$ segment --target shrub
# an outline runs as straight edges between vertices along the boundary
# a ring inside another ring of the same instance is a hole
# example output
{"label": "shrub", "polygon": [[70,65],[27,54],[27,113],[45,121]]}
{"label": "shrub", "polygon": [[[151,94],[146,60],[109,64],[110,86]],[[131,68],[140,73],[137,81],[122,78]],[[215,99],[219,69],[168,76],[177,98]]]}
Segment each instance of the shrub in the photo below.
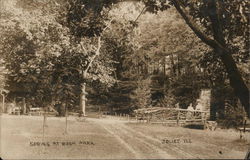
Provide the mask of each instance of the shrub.
{"label": "shrub", "polygon": [[226,108],[225,106],[225,111],[224,118],[217,121],[222,125],[223,128],[237,128],[243,125],[243,124],[244,117],[246,117],[246,112],[245,112],[243,107],[242,106],[238,104],[239,105],[233,105],[227,104]]}

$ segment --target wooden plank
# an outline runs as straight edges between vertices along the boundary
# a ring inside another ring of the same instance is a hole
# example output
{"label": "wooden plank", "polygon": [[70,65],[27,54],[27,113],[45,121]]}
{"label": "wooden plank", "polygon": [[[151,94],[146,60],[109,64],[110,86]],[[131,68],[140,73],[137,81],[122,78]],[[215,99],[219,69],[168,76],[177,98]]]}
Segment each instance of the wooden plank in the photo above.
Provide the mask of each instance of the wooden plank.
{"label": "wooden plank", "polygon": [[246,132],[250,132],[250,128],[242,128],[238,128],[238,130],[243,131],[245,130],[243,129],[245,129]]}

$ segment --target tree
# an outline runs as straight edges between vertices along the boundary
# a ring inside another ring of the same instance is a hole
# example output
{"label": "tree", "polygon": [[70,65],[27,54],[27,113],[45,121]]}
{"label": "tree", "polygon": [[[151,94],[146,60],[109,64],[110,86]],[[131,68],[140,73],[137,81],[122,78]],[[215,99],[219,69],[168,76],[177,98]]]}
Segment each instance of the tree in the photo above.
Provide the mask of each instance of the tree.
{"label": "tree", "polygon": [[[67,7],[58,2],[60,7],[56,7],[55,12],[46,10],[48,14],[44,16],[39,9],[34,12],[30,12],[30,5],[24,5],[27,12],[18,11],[22,16],[17,15],[11,16],[10,12],[4,16],[9,17],[14,17],[16,22],[12,21],[4,20],[9,27],[13,30],[14,26],[19,26],[21,37],[24,37],[26,43],[20,46],[24,48],[18,49],[26,52],[25,47],[34,48],[35,52],[19,57],[24,59],[26,66],[39,66],[45,63],[60,59],[59,64],[72,64],[76,58],[69,58],[70,62],[65,61],[67,55],[82,57],[76,67],[76,72],[67,68],[62,72],[71,73],[66,76],[59,74],[58,78],[75,76],[72,72],[79,74],[82,78],[81,83],[88,79],[103,82],[109,85],[113,83],[114,68],[121,70],[117,72],[121,79],[127,76],[131,78],[142,71],[147,75],[148,58],[152,58],[142,52],[137,52],[140,47],[136,40],[123,38],[126,36],[135,36],[122,27],[120,33],[124,32],[124,35],[117,38],[118,42],[110,42],[117,45],[119,49],[128,50],[126,57],[116,58],[123,63],[118,65],[113,68],[112,55],[108,58],[99,56],[109,50],[104,47],[106,42],[105,33],[114,21],[108,15],[116,0],[101,1],[79,0],[70,0]],[[219,59],[224,66],[231,86],[234,90],[235,94],[240,100],[246,111],[250,114],[249,108],[249,91],[246,82],[248,82],[247,75],[250,73],[242,63],[249,64],[249,36],[249,20],[247,17],[247,10],[248,2],[245,0],[240,1],[238,0],[227,1],[225,0],[218,2],[214,0],[196,0],[192,1],[182,0],[143,0],[145,6],[139,16],[145,11],[156,12],[168,9],[173,5],[185,22],[194,33],[189,35],[189,31],[180,35],[175,28],[165,30],[171,32],[175,35],[165,41],[162,40],[165,35],[156,40],[151,44],[147,44],[141,51],[145,51],[147,47],[157,52],[162,58],[162,50],[167,49],[174,50],[179,53],[169,53],[172,58],[172,69],[174,74],[178,74],[186,71],[181,71],[181,65],[188,61],[185,57],[179,54],[180,53],[188,52],[184,49],[186,45],[193,46],[190,44],[185,44],[181,39],[190,38],[195,34],[201,41],[212,49],[217,56],[213,58]],[[48,5],[50,9],[56,6],[52,1],[44,0],[42,3]],[[159,51],[158,49],[151,47],[160,42],[162,47]],[[171,48],[171,45],[164,47],[166,43],[170,44],[177,43],[179,47]],[[131,21],[129,26],[135,27],[139,25]],[[39,20],[34,20],[34,14],[39,15]],[[40,72],[33,68],[38,75],[41,76]],[[74,82],[66,80],[67,85]],[[44,58],[45,57],[51,57],[51,61]],[[102,62],[103,59],[108,60],[108,63]],[[196,47],[199,42],[192,45]],[[129,71],[123,72],[127,67]],[[37,2],[30,0],[32,4]],[[22,72],[22,66],[18,66]],[[186,65],[183,69],[189,69]],[[98,67],[98,71],[92,69]],[[46,66],[51,66],[49,62]],[[119,43],[123,44],[124,41],[125,45],[120,45]],[[61,9],[61,13],[57,11]],[[138,17],[134,20],[138,21]],[[191,59],[195,59],[191,55]],[[238,65],[241,70],[239,72]],[[197,51],[200,51],[198,46]],[[61,84],[61,81],[56,82]],[[21,0],[18,2],[25,2]],[[34,21],[37,23],[30,23]],[[207,54],[212,52],[205,52]]]}
{"label": "tree", "polygon": [[[11,72],[8,76],[10,86],[17,84],[22,87],[22,90],[29,91],[28,94],[22,96],[30,97],[30,101],[34,102],[39,106],[45,106],[49,105],[55,101],[60,101],[66,104],[68,108],[75,106],[79,100],[79,85],[87,80],[96,81],[109,85],[113,83],[111,61],[105,61],[109,59],[105,57],[99,57],[92,63],[96,51],[95,44],[98,44],[99,51],[101,42],[97,37],[87,37],[79,38],[71,34],[69,29],[65,26],[66,22],[64,14],[65,14],[66,9],[63,3],[46,0],[38,2],[32,0],[28,2],[21,0],[12,0],[10,7],[3,11],[4,15],[0,20],[5,23],[1,23],[0,27],[4,29],[0,33],[4,37],[1,41],[1,47],[5,48],[0,52],[4,57],[6,66]],[[14,15],[9,12],[11,9],[15,10]],[[97,70],[93,69],[91,66],[98,68]],[[88,74],[84,73],[87,68]]]}
{"label": "tree", "polygon": [[151,90],[150,86],[151,82],[150,77],[146,79],[142,79],[137,82],[137,88],[134,90],[132,96],[131,94],[132,101],[133,99],[134,109],[143,108],[147,108],[151,106]]}
{"label": "tree", "polygon": [[233,1],[222,1],[218,2],[214,0],[206,0],[190,1],[182,0],[184,1],[174,0],[166,1],[150,0],[146,0],[145,3],[148,7],[148,10],[152,12],[157,12],[158,10],[167,8],[169,5],[173,5],[188,25],[199,38],[206,44],[210,47],[214,49],[215,53],[219,56],[227,72],[231,87],[233,88],[236,95],[240,100],[245,109],[250,117],[249,92],[248,88],[243,79],[239,71],[235,61],[233,57],[233,53],[237,51],[232,49],[235,38],[240,37],[244,40],[244,44],[243,51],[238,49],[238,52],[247,52],[246,48],[249,43],[249,39],[248,37],[249,33],[248,26],[250,20],[246,18],[247,16],[247,6],[248,2],[244,0],[240,1],[235,0]]}
{"label": "tree", "polygon": [[137,45],[134,38],[135,32],[135,28],[131,22],[127,19],[122,19],[118,18],[125,12],[119,12],[118,15],[112,15],[113,22],[111,26],[112,30],[105,35],[106,46],[104,46],[107,50],[107,52],[111,53],[115,62],[113,67],[115,68],[114,73],[117,81],[114,86],[110,88],[108,93],[109,101],[108,105],[110,108],[111,112],[116,111],[131,112],[134,106],[133,100],[130,95],[131,95],[133,91],[137,88],[137,82],[139,74],[138,66],[137,62],[140,61],[137,52],[136,54],[137,49]]}

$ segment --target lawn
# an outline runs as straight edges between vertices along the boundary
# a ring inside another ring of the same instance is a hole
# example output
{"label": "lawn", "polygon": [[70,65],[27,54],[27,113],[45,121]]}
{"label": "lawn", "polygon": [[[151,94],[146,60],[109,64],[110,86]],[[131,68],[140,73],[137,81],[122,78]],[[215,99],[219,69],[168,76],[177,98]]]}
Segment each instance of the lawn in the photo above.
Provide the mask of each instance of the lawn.
{"label": "lawn", "polygon": [[238,131],[231,129],[217,129],[214,131],[209,131],[198,129],[194,129],[179,127],[167,127],[162,125],[134,124],[128,124],[130,128],[138,132],[146,133],[154,138],[158,139],[164,143],[165,147],[171,146],[184,151],[194,156],[194,157],[198,157],[204,159],[216,159],[220,158],[227,159],[231,158],[238,159],[242,159],[250,148],[250,134],[248,133],[245,134],[243,139],[240,139],[240,134]]}
{"label": "lawn", "polygon": [[179,127],[170,127],[159,125],[139,124],[125,123],[122,121],[111,119],[86,118],[84,121],[80,121],[75,117],[69,117],[67,125],[67,134],[65,131],[65,118],[48,117],[44,135],[43,134],[43,116],[19,116],[1,115],[1,157],[4,159],[126,159],[131,159],[142,158],[146,159],[179,158],[197,158],[201,159],[216,158],[222,158],[226,159],[231,158],[240,159],[244,158],[249,147],[250,136],[246,134],[244,140],[239,140],[239,133],[234,130],[226,130],[218,129],[215,131],[209,131]]}
{"label": "lawn", "polygon": [[[6,116],[1,118],[1,154],[2,158],[15,159],[46,159],[50,158],[65,159],[97,159],[105,157],[112,158],[124,158],[128,154],[126,150],[122,150],[123,147],[110,135],[96,124],[87,120],[83,122],[77,122],[74,117],[69,118],[68,123],[68,132],[69,133],[65,134],[65,118],[61,118],[49,117],[47,121],[47,127],[45,127],[45,134],[43,139],[43,117],[13,116]],[[120,152],[113,151],[114,147],[106,147],[111,145],[116,144],[115,149],[119,149]],[[38,145],[38,142],[45,142],[45,145]],[[46,143],[51,144],[48,147]],[[75,144],[70,144],[70,142]],[[68,142],[68,145],[65,143]],[[36,143],[36,145],[32,144]]]}

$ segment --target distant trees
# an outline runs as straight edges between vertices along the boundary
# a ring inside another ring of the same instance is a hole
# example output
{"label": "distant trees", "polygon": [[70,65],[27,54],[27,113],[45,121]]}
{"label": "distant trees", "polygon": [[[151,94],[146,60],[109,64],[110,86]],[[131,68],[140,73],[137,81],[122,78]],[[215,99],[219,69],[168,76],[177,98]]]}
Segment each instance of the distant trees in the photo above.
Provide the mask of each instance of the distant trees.
{"label": "distant trees", "polygon": [[[181,101],[183,107],[194,101],[200,88],[207,87],[214,89],[215,95],[229,89],[228,84],[232,87],[235,95],[239,98],[247,113],[249,114],[249,92],[248,88],[249,82],[249,34],[248,1],[244,0],[240,1],[236,0],[229,1],[201,0],[192,1],[180,0],[143,0],[145,7],[140,5],[138,8],[142,9],[141,16],[144,11],[159,13],[153,18],[148,15],[142,21],[136,17],[129,20],[122,19],[123,16],[117,16],[110,14],[118,1],[114,0],[93,0],[68,0],[67,2],[46,0],[39,2],[31,0],[27,3],[23,0],[11,0],[24,10],[13,7],[14,12],[4,11],[1,19],[1,41],[1,53],[4,57],[6,68],[10,70],[8,77],[8,84],[12,87],[14,83],[25,88],[27,97],[33,97],[34,102],[40,103],[56,101],[66,103],[73,108],[79,103],[80,86],[84,81],[89,83],[91,93],[98,95],[101,100],[108,103],[115,108],[129,108],[153,105],[152,101],[168,97],[173,101]],[[228,98],[222,96],[221,100],[217,99],[217,107]],[[173,10],[171,6],[175,8],[179,15]],[[168,14],[167,12],[158,12],[168,9]],[[193,97],[187,97],[186,92]],[[184,22],[190,27],[185,27]],[[122,12],[127,12],[124,8]],[[185,99],[180,95],[185,95]]]}
{"label": "distant trees", "polygon": [[199,40],[185,24],[173,9],[167,11],[161,12],[157,15],[145,14],[139,21],[141,33],[137,38],[141,46],[137,54],[145,55],[148,57],[147,64],[147,68],[148,72],[151,76],[151,83],[150,85],[152,97],[152,105],[156,105],[172,107],[178,102],[182,108],[186,108],[191,102],[195,102],[196,98],[198,98],[201,87],[208,87],[205,81],[201,77],[202,68],[199,63],[200,58],[203,52],[210,50],[205,46]]}
{"label": "distant trees", "polygon": [[[90,72],[84,77],[83,72],[93,57],[95,49],[98,39],[94,37],[93,38],[83,37],[80,39],[70,34],[70,30],[66,27],[65,14],[66,10],[64,5],[59,2],[45,1],[41,2],[31,1],[27,4],[25,1],[13,0],[13,4],[17,4],[17,8],[12,6],[16,5],[11,5],[13,10],[17,10],[13,14],[9,12],[10,8],[2,11],[4,16],[1,19],[1,38],[1,54],[4,58],[6,67],[10,72],[8,76],[7,88],[13,91],[9,94],[16,94],[18,89],[22,94],[18,96],[27,97],[31,104],[41,107],[56,103],[65,104],[69,108],[75,108],[79,104],[80,84],[87,80],[95,81],[109,85],[113,83],[111,61],[108,61],[108,57],[98,57],[93,64],[97,70],[90,68]],[[39,8],[42,6],[47,6],[44,8]]]}
{"label": "distant trees", "polygon": [[[155,12],[169,8],[170,5],[173,5],[188,25],[193,31],[202,41],[204,43],[213,49],[223,64],[226,70],[228,78],[231,86],[234,90],[236,96],[240,99],[241,103],[250,117],[249,96],[249,90],[239,70],[233,57],[236,52],[242,55],[246,55],[249,51],[248,44],[249,46],[249,26],[248,11],[248,7],[249,2],[244,0],[242,1],[232,0],[234,1],[224,1],[206,0],[190,1],[182,0],[184,1],[174,0],[165,1],[151,0],[144,0],[145,3],[148,7],[148,11]],[[241,48],[239,45],[236,40],[241,41]],[[247,56],[243,56],[245,60],[249,55]]]}
{"label": "distant trees", "polygon": [[[122,60],[125,62],[131,62],[128,68],[132,72],[124,72],[130,77],[141,74],[143,70],[147,76],[149,70],[145,70],[143,68],[150,68],[149,64],[153,61],[157,62],[157,58],[161,60],[157,67],[164,66],[165,70],[166,63],[171,66],[171,75],[168,83],[166,80],[164,83],[170,85],[182,79],[182,76],[193,74],[197,78],[197,82],[202,81],[201,86],[210,87],[225,85],[226,78],[230,79],[230,85],[234,90],[235,95],[240,99],[247,112],[249,113],[249,92],[245,83],[248,78],[241,77],[243,75],[247,77],[248,73],[247,69],[243,67],[242,74],[240,74],[235,63],[240,62],[238,66],[245,66],[249,63],[248,48],[248,30],[247,7],[247,1],[242,1],[238,4],[236,0],[231,3],[226,1],[218,3],[212,0],[208,1],[198,0],[200,1],[177,1],[173,0],[169,1],[147,0],[143,2],[146,4],[146,11],[154,12],[169,9],[171,5],[175,7],[182,17],[192,30],[194,34],[191,34],[190,30],[180,31],[176,28],[166,27],[156,32],[152,32],[152,29],[148,29],[142,32],[149,37],[142,37],[138,41],[144,46],[135,54],[127,55],[127,58]],[[171,23],[175,26],[184,27],[178,24],[179,22],[173,19]],[[213,52],[202,44],[208,45],[215,52]],[[169,58],[169,62],[164,61],[167,55]],[[154,35],[150,34],[151,32],[158,35],[156,39]],[[111,2],[104,3],[109,7]],[[221,67],[220,63],[224,65],[225,70]],[[175,43],[177,47],[171,47]],[[148,38],[150,43],[145,42]],[[238,40],[242,42],[239,43],[235,42]],[[82,1],[82,3],[86,3],[88,1]],[[202,41],[197,41],[197,37]],[[184,82],[184,86],[189,82]],[[152,51],[147,52],[148,48]],[[239,54],[230,54],[234,52]],[[220,94],[223,90],[218,91]],[[228,10],[223,6],[227,6]],[[165,45],[169,43],[169,47]],[[207,57],[210,61],[206,61]],[[165,89],[169,86],[165,85]],[[153,55],[152,52],[157,54]],[[198,53],[204,53],[203,55]],[[209,56],[214,58],[208,58]],[[191,94],[194,94],[192,90]]]}
{"label": "distant trees", "polygon": [[116,81],[115,85],[111,87],[108,91],[107,95],[109,99],[108,105],[111,111],[116,111],[131,112],[135,108],[133,98],[130,96],[137,87],[137,80],[141,73],[138,73],[137,63],[141,61],[137,56],[137,49],[138,47],[135,40],[135,28],[132,23],[125,19],[120,19],[115,16],[113,18],[113,22],[111,26],[112,29],[105,35],[105,39],[106,43],[105,47],[109,53],[111,53],[114,61],[115,61],[114,65],[115,71],[114,69],[114,74]]}

